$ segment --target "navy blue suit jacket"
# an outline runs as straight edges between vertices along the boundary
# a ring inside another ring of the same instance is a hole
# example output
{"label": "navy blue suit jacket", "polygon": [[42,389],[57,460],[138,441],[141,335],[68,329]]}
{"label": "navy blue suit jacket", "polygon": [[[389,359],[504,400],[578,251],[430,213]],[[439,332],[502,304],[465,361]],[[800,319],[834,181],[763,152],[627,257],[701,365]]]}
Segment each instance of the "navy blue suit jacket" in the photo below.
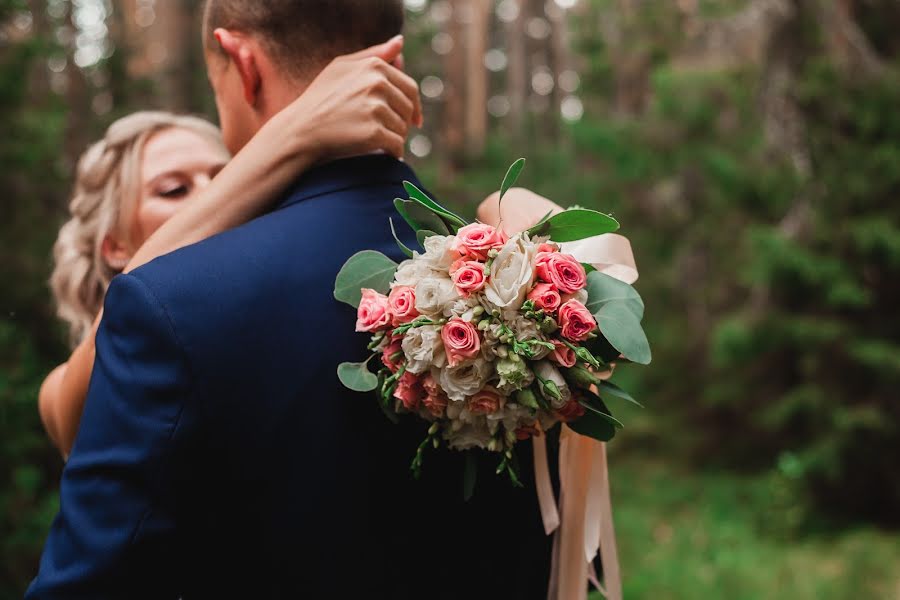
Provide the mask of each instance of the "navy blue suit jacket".
{"label": "navy blue suit jacket", "polygon": [[384,155],[345,159],[314,169],[299,180],[277,210],[236,229],[158,259],[111,283],[96,344],[97,357],[80,431],[62,479],[60,511],[47,542],[38,575],[26,595],[30,599],[127,598],[454,598],[545,598],[549,554],[530,477],[530,446],[520,451],[526,489],[515,489],[494,474],[485,456],[475,496],[469,504],[462,501],[462,458],[445,450],[427,455],[423,478],[415,482],[408,467],[426,427],[409,416],[396,426],[384,418],[373,395],[348,393],[336,379],[336,364],[365,357],[366,336],[354,333],[354,310],[332,298],[334,277],[346,259],[361,249],[375,249],[400,259],[388,226],[394,197],[403,196],[402,180],[417,180],[408,166]]}

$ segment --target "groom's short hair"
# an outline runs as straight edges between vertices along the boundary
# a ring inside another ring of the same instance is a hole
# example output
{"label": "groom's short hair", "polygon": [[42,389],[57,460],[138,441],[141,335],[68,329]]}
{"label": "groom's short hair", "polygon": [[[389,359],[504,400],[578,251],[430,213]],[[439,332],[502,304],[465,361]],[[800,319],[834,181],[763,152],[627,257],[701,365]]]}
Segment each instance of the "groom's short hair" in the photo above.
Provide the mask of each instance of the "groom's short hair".
{"label": "groom's short hair", "polygon": [[402,32],[404,17],[403,0],[207,0],[204,18],[204,35],[207,45],[213,49],[220,49],[212,34],[218,28],[232,29],[258,35],[271,53],[274,60],[291,75],[302,77],[312,75],[337,56],[354,52],[385,41]]}

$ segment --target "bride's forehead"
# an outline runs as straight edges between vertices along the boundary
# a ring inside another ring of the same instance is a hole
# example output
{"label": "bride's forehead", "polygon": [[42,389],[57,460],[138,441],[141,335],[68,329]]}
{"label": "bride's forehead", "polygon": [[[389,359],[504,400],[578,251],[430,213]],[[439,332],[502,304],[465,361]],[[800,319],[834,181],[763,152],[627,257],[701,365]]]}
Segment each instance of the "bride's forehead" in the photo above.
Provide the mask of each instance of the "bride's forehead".
{"label": "bride's forehead", "polygon": [[169,128],[156,133],[148,140],[144,147],[143,158],[145,177],[149,179],[162,172],[173,170],[183,170],[189,168],[193,165],[205,167],[227,161],[227,153],[221,145],[208,137],[185,128]]}

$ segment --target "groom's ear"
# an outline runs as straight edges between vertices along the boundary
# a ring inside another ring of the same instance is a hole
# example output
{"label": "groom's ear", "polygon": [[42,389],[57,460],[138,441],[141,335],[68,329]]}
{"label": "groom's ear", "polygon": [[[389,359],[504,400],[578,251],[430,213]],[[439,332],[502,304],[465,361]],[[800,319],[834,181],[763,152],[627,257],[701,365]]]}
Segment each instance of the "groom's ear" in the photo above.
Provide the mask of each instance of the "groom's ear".
{"label": "groom's ear", "polygon": [[241,80],[245,100],[252,107],[256,107],[260,95],[261,77],[250,39],[238,33],[234,33],[224,28],[218,28],[213,33],[223,51],[229,58],[235,67]]}

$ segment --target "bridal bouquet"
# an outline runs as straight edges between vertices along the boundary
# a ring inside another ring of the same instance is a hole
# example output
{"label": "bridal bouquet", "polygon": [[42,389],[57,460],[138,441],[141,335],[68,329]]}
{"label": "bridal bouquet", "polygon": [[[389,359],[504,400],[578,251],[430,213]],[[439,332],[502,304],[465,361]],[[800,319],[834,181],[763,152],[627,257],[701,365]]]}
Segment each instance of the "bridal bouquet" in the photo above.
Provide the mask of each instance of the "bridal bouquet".
{"label": "bridal bouquet", "polygon": [[[335,298],[358,308],[356,330],[371,335],[369,361],[343,364],[337,370],[343,385],[357,392],[375,391],[385,413],[395,422],[398,415],[410,414],[431,424],[411,466],[418,475],[426,447],[445,445],[454,450],[483,449],[499,455],[498,473],[505,473],[518,485],[513,448],[518,441],[538,436],[563,422],[582,435],[608,442],[622,425],[604,402],[608,395],[635,402],[627,392],[598,376],[614,362],[650,363],[650,350],[641,326],[644,306],[639,294],[629,285],[600,272],[565,251],[567,243],[615,231],[620,226],[611,216],[577,207],[543,219],[531,228],[511,235],[487,224],[466,222],[407,182],[408,199],[394,200],[399,214],[416,231],[421,250],[411,250],[401,243],[391,222],[395,239],[409,259],[399,264],[379,252],[362,251],[349,259],[336,279]],[[511,167],[501,187],[500,201],[516,180],[524,165],[522,158]]]}

